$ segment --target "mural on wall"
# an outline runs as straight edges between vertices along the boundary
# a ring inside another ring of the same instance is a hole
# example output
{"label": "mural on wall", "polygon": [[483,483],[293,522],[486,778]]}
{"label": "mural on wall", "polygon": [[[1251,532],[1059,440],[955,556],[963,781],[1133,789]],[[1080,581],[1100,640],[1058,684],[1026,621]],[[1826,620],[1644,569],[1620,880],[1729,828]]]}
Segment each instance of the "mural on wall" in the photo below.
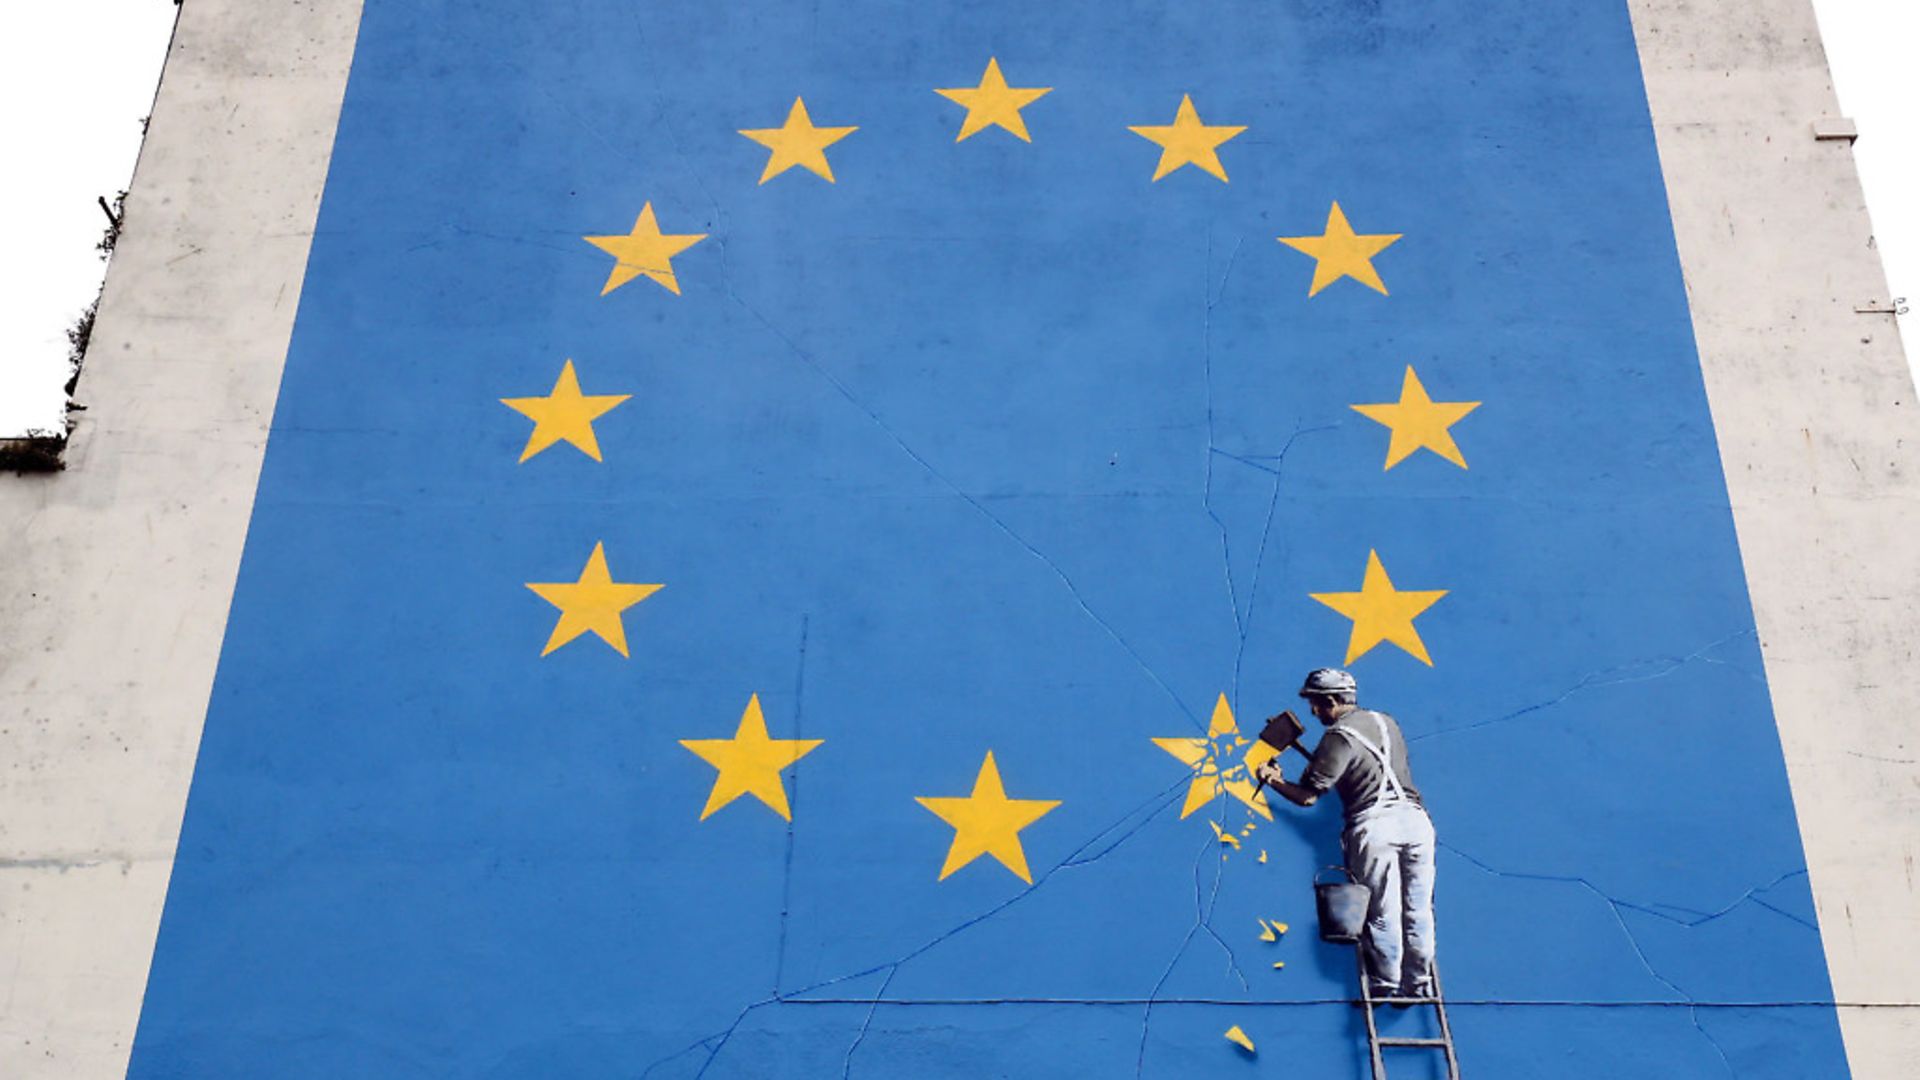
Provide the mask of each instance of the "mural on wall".
{"label": "mural on wall", "polygon": [[1550,12],[1509,0],[1401,12],[1376,3],[939,5],[440,4],[369,0],[133,1056],[132,1076],[1188,1077],[1842,1076],[1844,1059],[1700,375],[1625,8]]}

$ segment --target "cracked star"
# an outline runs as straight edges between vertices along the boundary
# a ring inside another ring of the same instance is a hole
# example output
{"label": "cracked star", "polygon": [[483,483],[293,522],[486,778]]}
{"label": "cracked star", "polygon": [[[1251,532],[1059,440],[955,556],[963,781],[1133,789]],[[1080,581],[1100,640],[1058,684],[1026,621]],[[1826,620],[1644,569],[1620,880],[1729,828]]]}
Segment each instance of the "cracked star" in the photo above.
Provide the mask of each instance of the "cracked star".
{"label": "cracked star", "polygon": [[585,236],[584,240],[615,258],[616,262],[600,292],[604,296],[643,275],[676,295],[681,291],[671,264],[671,258],[705,238],[706,234],[664,234],[659,227],[650,201],[645,203],[631,232],[624,235]]}
{"label": "cracked star", "polygon": [[1214,708],[1207,737],[1153,738],[1154,744],[1192,769],[1194,773],[1181,814],[1183,819],[1212,802],[1224,791],[1262,817],[1272,819],[1272,813],[1261,789],[1250,777],[1253,770],[1277,753],[1267,743],[1255,741],[1239,760],[1222,768],[1222,761],[1237,748],[1233,741],[1241,736],[1226,696],[1221,693]]}

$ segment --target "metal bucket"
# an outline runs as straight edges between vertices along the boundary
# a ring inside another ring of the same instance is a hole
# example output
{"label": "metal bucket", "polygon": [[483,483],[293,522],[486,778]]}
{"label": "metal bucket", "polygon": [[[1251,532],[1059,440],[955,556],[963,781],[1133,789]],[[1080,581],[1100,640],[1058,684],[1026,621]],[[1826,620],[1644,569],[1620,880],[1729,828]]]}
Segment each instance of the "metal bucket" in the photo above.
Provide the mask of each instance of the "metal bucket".
{"label": "metal bucket", "polygon": [[[1314,884],[1320,939],[1337,944],[1354,944],[1359,940],[1366,924],[1371,894],[1366,886],[1358,883],[1345,867],[1329,866],[1316,874]],[[1328,869],[1340,872],[1348,880],[1322,883],[1319,879]]]}

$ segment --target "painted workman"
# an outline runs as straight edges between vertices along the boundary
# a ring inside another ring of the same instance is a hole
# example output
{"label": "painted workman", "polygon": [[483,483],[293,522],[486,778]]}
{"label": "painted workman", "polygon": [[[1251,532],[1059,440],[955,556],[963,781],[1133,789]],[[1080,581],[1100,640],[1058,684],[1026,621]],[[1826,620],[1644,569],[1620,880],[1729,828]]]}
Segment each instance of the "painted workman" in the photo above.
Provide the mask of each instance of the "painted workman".
{"label": "painted workman", "polygon": [[1358,708],[1356,680],[1343,669],[1318,669],[1308,675],[1299,693],[1327,730],[1298,782],[1285,780],[1277,757],[1259,767],[1258,776],[1288,801],[1306,808],[1330,789],[1338,791],[1345,811],[1343,845],[1348,871],[1371,891],[1368,919],[1361,943],[1372,998],[1427,998],[1433,996],[1435,831],[1411,776],[1405,740],[1398,724],[1388,714]]}

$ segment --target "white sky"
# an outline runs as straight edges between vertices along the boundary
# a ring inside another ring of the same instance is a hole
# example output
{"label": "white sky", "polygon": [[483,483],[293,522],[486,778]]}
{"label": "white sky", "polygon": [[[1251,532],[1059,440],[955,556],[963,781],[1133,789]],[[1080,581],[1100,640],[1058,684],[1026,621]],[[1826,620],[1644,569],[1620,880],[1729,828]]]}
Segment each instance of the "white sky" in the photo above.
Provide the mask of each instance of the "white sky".
{"label": "white sky", "polygon": [[140,120],[148,114],[177,8],[171,0],[53,0],[28,4],[17,2],[8,9],[8,30],[0,35],[0,129],[6,132],[12,164],[0,170],[0,205],[5,207],[4,287],[0,299],[0,438],[36,429],[57,429],[62,422],[68,346],[65,331],[97,293],[105,268],[93,249],[107,222],[95,199],[112,197],[128,185],[141,137]]}
{"label": "white sky", "polygon": [[[35,165],[0,170],[7,243],[0,315],[0,438],[60,425],[66,376],[66,330],[95,295],[104,271],[92,248],[106,222],[94,199],[127,187],[176,11],[173,0],[54,0],[14,6],[0,44],[0,125],[16,149],[9,159]],[[1920,42],[1920,3],[1885,0],[1814,0],[1844,111],[1858,122],[1861,133],[1855,151],[1893,296],[1911,296],[1920,308],[1920,78],[1910,53]],[[1909,363],[1920,360],[1920,341],[1908,342]]]}
{"label": "white sky", "polygon": [[[1853,147],[1891,295],[1920,303],[1920,70],[1916,70],[1912,53],[1920,41],[1920,6],[1908,0],[1814,0],[1842,111],[1856,120],[1861,135]],[[1920,378],[1920,339],[1906,341],[1908,363]],[[1917,323],[1912,317],[1901,320],[1903,335],[1910,335]]]}

